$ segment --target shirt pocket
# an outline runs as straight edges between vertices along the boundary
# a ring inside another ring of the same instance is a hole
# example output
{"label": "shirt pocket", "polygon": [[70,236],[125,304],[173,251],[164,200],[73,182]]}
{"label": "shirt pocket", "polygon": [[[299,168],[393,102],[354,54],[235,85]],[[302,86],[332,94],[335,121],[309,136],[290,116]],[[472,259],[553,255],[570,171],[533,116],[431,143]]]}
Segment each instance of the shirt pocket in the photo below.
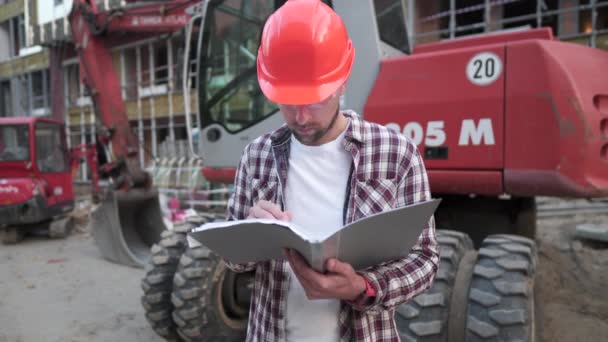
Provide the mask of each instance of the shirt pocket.
{"label": "shirt pocket", "polygon": [[278,181],[258,179],[252,178],[251,183],[252,205],[255,205],[259,201],[264,200],[276,203],[277,199],[278,189]]}
{"label": "shirt pocket", "polygon": [[356,219],[364,217],[387,210],[394,208],[397,201],[397,195],[398,183],[396,180],[388,179],[369,179],[364,181],[357,181],[355,185],[355,205]]}

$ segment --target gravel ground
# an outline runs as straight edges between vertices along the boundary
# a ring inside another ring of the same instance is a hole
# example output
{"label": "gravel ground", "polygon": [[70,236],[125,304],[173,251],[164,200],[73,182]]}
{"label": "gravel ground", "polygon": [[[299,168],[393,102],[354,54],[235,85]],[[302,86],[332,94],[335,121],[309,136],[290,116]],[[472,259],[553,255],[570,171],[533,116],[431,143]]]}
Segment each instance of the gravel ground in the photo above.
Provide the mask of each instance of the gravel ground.
{"label": "gravel ground", "polygon": [[588,223],[608,224],[608,215],[587,215],[565,218],[557,218],[540,220],[537,241],[539,248],[539,264],[536,282],[536,293],[541,322],[543,341],[570,342],[605,341],[608,336],[608,275],[608,244],[582,240],[575,237],[576,224]]}
{"label": "gravel ground", "polygon": [[73,233],[67,240],[49,240],[45,238],[28,238],[19,244],[12,246],[0,246],[0,342],[33,342],[138,341],[147,342],[162,341],[149,327],[145,320],[142,307],[139,302],[141,294],[140,283],[144,270],[113,264],[102,259],[89,234],[83,233]]}
{"label": "gravel ground", "polygon": [[[113,264],[102,259],[88,231],[79,230],[64,240],[50,240],[40,237],[29,237],[16,246],[0,246],[0,342],[131,341],[161,341],[148,326],[139,301],[141,294],[140,286],[143,270]],[[608,215],[588,215],[563,218],[539,220],[538,242],[539,246],[539,261],[536,296],[539,310],[542,341],[604,341],[608,333],[608,296],[605,288],[608,284],[608,244],[577,240],[574,236],[576,224],[585,222],[608,223]]]}

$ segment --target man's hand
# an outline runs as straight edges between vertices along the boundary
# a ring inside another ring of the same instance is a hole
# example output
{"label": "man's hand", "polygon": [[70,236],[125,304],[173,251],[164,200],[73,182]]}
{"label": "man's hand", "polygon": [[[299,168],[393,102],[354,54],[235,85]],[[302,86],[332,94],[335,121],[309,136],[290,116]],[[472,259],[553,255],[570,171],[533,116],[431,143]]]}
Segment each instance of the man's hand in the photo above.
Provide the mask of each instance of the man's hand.
{"label": "man's hand", "polygon": [[286,221],[291,221],[291,214],[288,212],[283,212],[279,206],[269,201],[262,200],[258,202],[253,206],[249,210],[249,214],[246,219],[253,219],[257,218],[262,219],[274,219]]}
{"label": "man's hand", "polygon": [[298,279],[303,287],[308,299],[332,299],[353,300],[359,296],[366,288],[366,281],[362,276],[356,273],[351,265],[333,258],[328,260],[326,266],[328,274],[322,274],[309,267],[306,261],[296,250],[286,249],[286,255],[291,266]]}

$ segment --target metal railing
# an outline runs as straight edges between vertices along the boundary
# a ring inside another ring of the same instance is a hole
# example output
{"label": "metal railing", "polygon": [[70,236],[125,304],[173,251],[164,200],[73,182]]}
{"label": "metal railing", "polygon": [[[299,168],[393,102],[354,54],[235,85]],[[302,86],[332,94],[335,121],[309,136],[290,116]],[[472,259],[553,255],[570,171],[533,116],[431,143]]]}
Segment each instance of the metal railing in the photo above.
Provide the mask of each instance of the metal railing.
{"label": "metal railing", "polygon": [[[474,30],[482,30],[483,33],[487,33],[502,30],[504,26],[521,22],[531,21],[535,23],[534,27],[542,27],[545,18],[557,17],[559,23],[559,16],[572,15],[577,15],[577,21],[580,20],[581,14],[588,11],[590,16],[589,26],[582,32],[577,28],[577,32],[570,32],[564,33],[557,29],[556,36],[560,39],[565,40],[588,37],[590,46],[597,47],[597,36],[608,32],[608,27],[600,27],[598,21],[598,12],[603,11],[608,11],[608,2],[598,2],[598,0],[590,0],[589,4],[553,9],[548,9],[542,0],[536,0],[536,11],[528,14],[495,20],[491,17],[492,9],[524,0],[501,0],[493,1],[487,0],[482,4],[461,8],[456,8],[456,0],[450,0],[450,10],[442,12],[422,18],[417,18],[419,22],[427,22],[438,21],[449,16],[448,27],[436,30],[421,32],[416,32],[416,24],[409,25],[412,31],[413,45],[419,38],[435,37],[439,40],[444,39],[455,39],[459,33]],[[464,25],[458,25],[457,18],[459,14],[469,13],[484,11],[483,21]],[[410,0],[414,5],[410,8],[416,8],[416,0]],[[439,21],[437,26],[442,27]]]}

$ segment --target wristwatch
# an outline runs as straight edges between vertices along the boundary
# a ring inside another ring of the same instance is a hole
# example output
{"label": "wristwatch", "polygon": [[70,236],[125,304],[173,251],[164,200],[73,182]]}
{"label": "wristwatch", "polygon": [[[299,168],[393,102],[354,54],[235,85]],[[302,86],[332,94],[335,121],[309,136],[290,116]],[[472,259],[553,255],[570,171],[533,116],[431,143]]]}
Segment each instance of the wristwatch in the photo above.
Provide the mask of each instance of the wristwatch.
{"label": "wristwatch", "polygon": [[353,300],[354,303],[358,305],[363,305],[367,304],[370,299],[375,297],[376,295],[376,291],[375,289],[368,280],[364,278],[365,280],[366,288],[360,293],[358,297]]}

